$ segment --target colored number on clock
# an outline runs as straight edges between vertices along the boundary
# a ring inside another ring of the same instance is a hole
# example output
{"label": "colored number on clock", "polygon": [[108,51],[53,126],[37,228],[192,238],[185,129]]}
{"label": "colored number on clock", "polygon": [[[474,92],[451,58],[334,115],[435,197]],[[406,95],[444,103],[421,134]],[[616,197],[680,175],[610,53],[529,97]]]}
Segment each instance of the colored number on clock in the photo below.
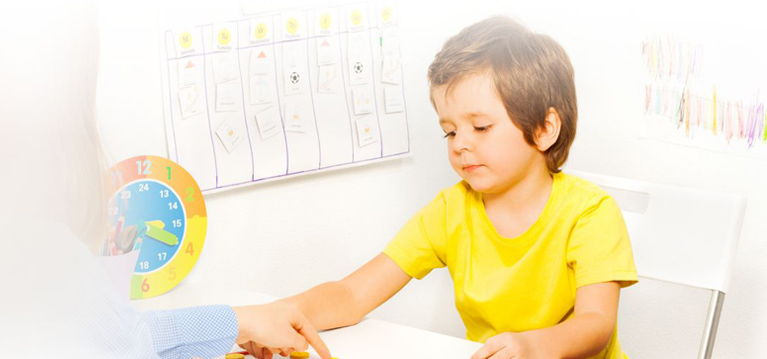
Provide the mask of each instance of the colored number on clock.
{"label": "colored number on clock", "polygon": [[189,243],[189,244],[186,249],[185,252],[186,253],[193,256],[194,254],[194,252],[193,243]]}
{"label": "colored number on clock", "polygon": [[187,202],[193,202],[194,200],[193,193],[194,195],[194,190],[192,187],[188,187],[186,191],[187,191]]}
{"label": "colored number on clock", "polygon": [[145,278],[143,282],[142,281],[141,290],[145,293],[149,291],[150,287],[149,282],[148,284],[148,279]]}
{"label": "colored number on clock", "polygon": [[170,267],[168,271],[168,278],[171,282],[172,281],[176,279],[176,268],[174,267]]}
{"label": "colored number on clock", "polygon": [[151,169],[150,171],[151,165],[151,161],[147,159],[143,161],[143,163],[140,161],[136,161],[136,162],[138,169],[138,174],[141,175],[147,175],[151,174]]}
{"label": "colored number on clock", "polygon": [[122,172],[118,171],[115,171],[111,172],[114,185],[117,186],[123,182],[123,176]]}

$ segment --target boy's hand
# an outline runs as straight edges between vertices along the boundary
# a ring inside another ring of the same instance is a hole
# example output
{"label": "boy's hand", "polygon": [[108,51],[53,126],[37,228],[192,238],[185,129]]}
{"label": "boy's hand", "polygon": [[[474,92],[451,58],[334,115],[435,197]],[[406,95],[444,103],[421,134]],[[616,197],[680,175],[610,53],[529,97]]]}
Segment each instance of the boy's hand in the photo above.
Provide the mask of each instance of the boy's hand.
{"label": "boy's hand", "polygon": [[470,359],[486,359],[490,358],[495,359],[535,359],[540,358],[536,350],[527,338],[522,333],[504,332],[490,338]]}
{"label": "boy's hand", "polygon": [[330,359],[330,352],[311,324],[295,306],[281,302],[274,302],[267,304],[233,308],[238,321],[239,333],[236,343],[257,357],[264,359],[270,359],[272,353],[284,353],[289,354],[295,351],[306,351],[309,344],[315,349],[322,359]]}

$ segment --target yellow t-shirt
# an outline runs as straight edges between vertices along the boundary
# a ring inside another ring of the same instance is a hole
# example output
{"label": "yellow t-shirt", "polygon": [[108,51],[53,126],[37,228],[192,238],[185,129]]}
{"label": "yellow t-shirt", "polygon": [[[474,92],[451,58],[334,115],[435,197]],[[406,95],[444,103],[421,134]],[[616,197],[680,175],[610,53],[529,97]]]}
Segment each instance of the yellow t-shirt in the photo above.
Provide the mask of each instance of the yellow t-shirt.
{"label": "yellow t-shirt", "polygon": [[[576,291],[580,286],[617,280],[623,288],[637,282],[637,275],[625,222],[616,203],[605,191],[585,180],[562,173],[553,174],[552,191],[541,215],[526,232],[515,238],[505,238],[498,234],[485,212],[482,195],[463,182],[441,191],[436,198],[412,218],[383,251],[413,278],[421,279],[433,269],[447,266],[454,282],[455,303],[467,330],[467,339],[482,342],[501,332],[520,332],[553,326],[570,318],[573,314]],[[623,359],[624,355],[617,341],[617,327],[605,350],[592,358]]]}

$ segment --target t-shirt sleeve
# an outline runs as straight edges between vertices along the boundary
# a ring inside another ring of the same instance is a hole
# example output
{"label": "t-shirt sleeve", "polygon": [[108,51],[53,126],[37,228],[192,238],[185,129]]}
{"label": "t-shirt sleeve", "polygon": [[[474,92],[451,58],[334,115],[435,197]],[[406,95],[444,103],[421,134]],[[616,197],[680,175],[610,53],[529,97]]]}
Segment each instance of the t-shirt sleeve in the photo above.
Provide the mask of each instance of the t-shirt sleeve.
{"label": "t-shirt sleeve", "polygon": [[585,208],[583,213],[575,224],[569,240],[567,255],[568,265],[573,269],[575,274],[576,288],[597,283],[615,281],[619,283],[621,287],[628,287],[638,281],[632,250],[625,222],[621,212],[615,200],[608,196],[604,196]]}
{"label": "t-shirt sleeve", "polygon": [[383,253],[389,257],[410,276],[417,279],[421,279],[429,273],[433,268],[440,268],[445,266],[446,220],[446,205],[444,196],[441,191],[438,196],[411,218],[384,249]]}

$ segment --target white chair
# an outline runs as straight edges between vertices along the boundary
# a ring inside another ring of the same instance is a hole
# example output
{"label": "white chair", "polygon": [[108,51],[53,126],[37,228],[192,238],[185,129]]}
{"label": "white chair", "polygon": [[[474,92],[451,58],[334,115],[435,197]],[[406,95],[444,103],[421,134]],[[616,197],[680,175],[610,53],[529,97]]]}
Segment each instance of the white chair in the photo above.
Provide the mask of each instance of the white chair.
{"label": "white chair", "polygon": [[712,292],[706,322],[698,355],[699,359],[711,359],[725,293],[728,292],[735,254],[745,210],[746,199],[741,196],[645,182],[576,171],[565,171],[570,174],[586,179],[605,189],[618,203],[623,213],[631,239],[636,266],[640,277],[709,290]]}

